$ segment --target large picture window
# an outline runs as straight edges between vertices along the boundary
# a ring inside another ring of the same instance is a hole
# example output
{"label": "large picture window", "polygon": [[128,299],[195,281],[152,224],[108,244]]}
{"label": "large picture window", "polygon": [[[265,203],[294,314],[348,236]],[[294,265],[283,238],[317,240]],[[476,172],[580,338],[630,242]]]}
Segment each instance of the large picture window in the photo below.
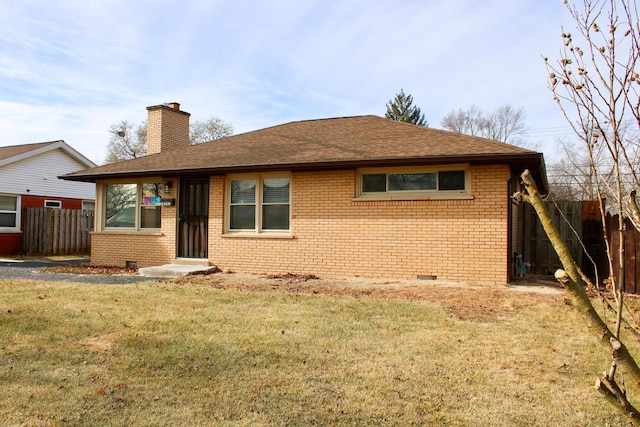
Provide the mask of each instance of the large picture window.
{"label": "large picture window", "polygon": [[469,195],[468,169],[465,165],[439,168],[419,168],[413,167],[384,169],[380,168],[370,169],[362,169],[358,171],[358,192],[357,197],[372,198],[410,199],[415,198],[442,198]]}
{"label": "large picture window", "polygon": [[20,227],[20,219],[19,215],[20,209],[20,200],[19,196],[7,195],[0,195],[0,230],[18,231]]}
{"label": "large picture window", "polygon": [[104,228],[109,229],[159,229],[161,225],[161,198],[162,182],[153,180],[151,181],[141,181],[133,183],[114,183],[105,185],[104,210]]}
{"label": "large picture window", "polygon": [[229,231],[251,231],[256,232],[285,231],[290,229],[290,178],[279,176],[243,176],[239,177],[232,177],[229,181],[229,221],[228,225]]}

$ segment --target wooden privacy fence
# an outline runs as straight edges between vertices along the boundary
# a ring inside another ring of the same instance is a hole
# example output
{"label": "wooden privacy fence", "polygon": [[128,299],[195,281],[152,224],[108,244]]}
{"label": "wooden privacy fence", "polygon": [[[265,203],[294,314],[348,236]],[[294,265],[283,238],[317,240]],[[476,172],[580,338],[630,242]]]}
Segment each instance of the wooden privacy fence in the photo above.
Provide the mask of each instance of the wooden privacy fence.
{"label": "wooden privacy fence", "polygon": [[23,247],[24,253],[32,255],[57,255],[90,254],[90,234],[94,226],[94,212],[85,210],[45,208],[25,208],[23,216]]}
{"label": "wooden privacy fence", "polygon": [[[533,207],[525,202],[522,206],[522,215],[520,223],[521,248],[523,259],[531,264],[529,273],[544,275],[551,274],[562,265],[544,230]],[[582,251],[578,240],[582,232],[582,207],[581,202],[558,202],[558,207],[555,203],[545,202],[546,207],[561,237],[569,248],[572,255],[576,261],[580,265],[582,261]],[[578,234],[574,233],[573,228]]]}
{"label": "wooden privacy fence", "polygon": [[[592,260],[596,263],[600,281],[608,276],[608,266],[599,209],[597,202],[585,201],[560,201],[558,202],[545,202],[548,211],[552,218],[553,222],[576,262],[588,276],[595,278],[595,270]],[[544,231],[535,211],[528,203],[521,204],[519,227],[519,250],[523,256],[523,260],[532,264],[528,273],[542,275],[549,275],[562,266],[557,255]]]}
{"label": "wooden privacy fence", "polygon": [[[606,215],[607,239],[611,249],[613,271],[610,275],[606,247],[599,209],[597,203],[589,201],[577,202],[566,202],[546,202],[547,208],[561,236],[570,249],[574,258],[588,276],[595,280],[594,262],[596,266],[600,284],[610,276],[620,278],[618,267],[620,234],[618,228],[619,216]],[[547,237],[532,207],[526,203],[522,205],[519,226],[519,249],[523,255],[523,260],[531,264],[529,273],[544,275],[551,274],[558,268],[562,268],[558,258]],[[640,294],[640,232],[634,228],[630,221],[626,220],[624,235],[624,264],[625,268],[623,292],[636,294]],[[558,210],[558,206],[564,214],[566,221]]]}
{"label": "wooden privacy fence", "polygon": [[[637,280],[640,280],[640,265],[638,264],[640,252],[640,233],[633,226],[629,220],[626,220],[624,234],[624,256],[625,276],[623,292],[632,293],[636,294],[640,293],[640,285]],[[607,227],[612,258],[613,272],[612,276],[619,277],[619,269],[618,264],[619,256],[618,247],[620,243],[620,233],[618,229],[619,215],[611,216],[607,215]]]}

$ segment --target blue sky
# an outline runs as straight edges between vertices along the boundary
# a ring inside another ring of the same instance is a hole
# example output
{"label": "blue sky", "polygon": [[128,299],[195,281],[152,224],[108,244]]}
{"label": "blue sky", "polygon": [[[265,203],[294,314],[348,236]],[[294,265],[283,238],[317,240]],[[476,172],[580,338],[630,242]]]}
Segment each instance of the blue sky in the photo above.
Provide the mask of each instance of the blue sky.
{"label": "blue sky", "polygon": [[0,3],[0,146],[63,139],[93,161],[103,161],[111,125],[123,119],[139,122],[146,120],[146,106],[176,101],[198,121],[215,115],[233,124],[235,134],[296,120],[369,114],[384,115],[385,105],[401,88],[414,96],[414,103],[423,110],[430,127],[439,128],[442,117],[450,111],[475,104],[486,111],[507,103],[525,109],[530,140],[540,142],[545,155],[552,158],[555,136],[568,136],[567,126],[546,87],[546,71],[541,56],[557,57],[561,44],[562,26],[573,28],[562,0],[456,0],[343,0],[339,1],[297,0],[266,1],[164,0],[60,0],[56,1],[7,1]]}

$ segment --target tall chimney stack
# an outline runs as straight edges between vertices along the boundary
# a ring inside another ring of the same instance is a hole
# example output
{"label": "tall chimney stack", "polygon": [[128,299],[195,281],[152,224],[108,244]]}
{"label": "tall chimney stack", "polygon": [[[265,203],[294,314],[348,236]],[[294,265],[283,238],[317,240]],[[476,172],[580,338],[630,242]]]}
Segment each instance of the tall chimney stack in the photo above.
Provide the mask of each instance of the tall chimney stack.
{"label": "tall chimney stack", "polygon": [[148,112],[147,131],[147,155],[169,151],[190,146],[189,129],[189,123],[190,113],[185,112],[180,110],[180,104],[176,102],[147,107]]}

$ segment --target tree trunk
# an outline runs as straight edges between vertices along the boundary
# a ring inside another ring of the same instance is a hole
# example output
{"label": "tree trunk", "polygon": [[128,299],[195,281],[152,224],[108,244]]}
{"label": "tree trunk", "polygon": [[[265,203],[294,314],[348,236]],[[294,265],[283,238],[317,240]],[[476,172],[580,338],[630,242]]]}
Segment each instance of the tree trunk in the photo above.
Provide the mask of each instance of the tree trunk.
{"label": "tree trunk", "polygon": [[617,365],[633,379],[632,383],[636,391],[640,391],[640,368],[628,351],[625,345],[618,340],[595,310],[585,291],[585,283],[580,272],[567,247],[561,238],[550,217],[539,194],[537,187],[529,171],[525,170],[521,176],[528,194],[516,193],[515,197],[529,203],[534,207],[542,225],[566,272],[560,270],[556,273],[556,277],[563,285],[566,290],[572,295],[576,308],[583,316],[590,330],[596,337],[600,345],[610,352]]}

